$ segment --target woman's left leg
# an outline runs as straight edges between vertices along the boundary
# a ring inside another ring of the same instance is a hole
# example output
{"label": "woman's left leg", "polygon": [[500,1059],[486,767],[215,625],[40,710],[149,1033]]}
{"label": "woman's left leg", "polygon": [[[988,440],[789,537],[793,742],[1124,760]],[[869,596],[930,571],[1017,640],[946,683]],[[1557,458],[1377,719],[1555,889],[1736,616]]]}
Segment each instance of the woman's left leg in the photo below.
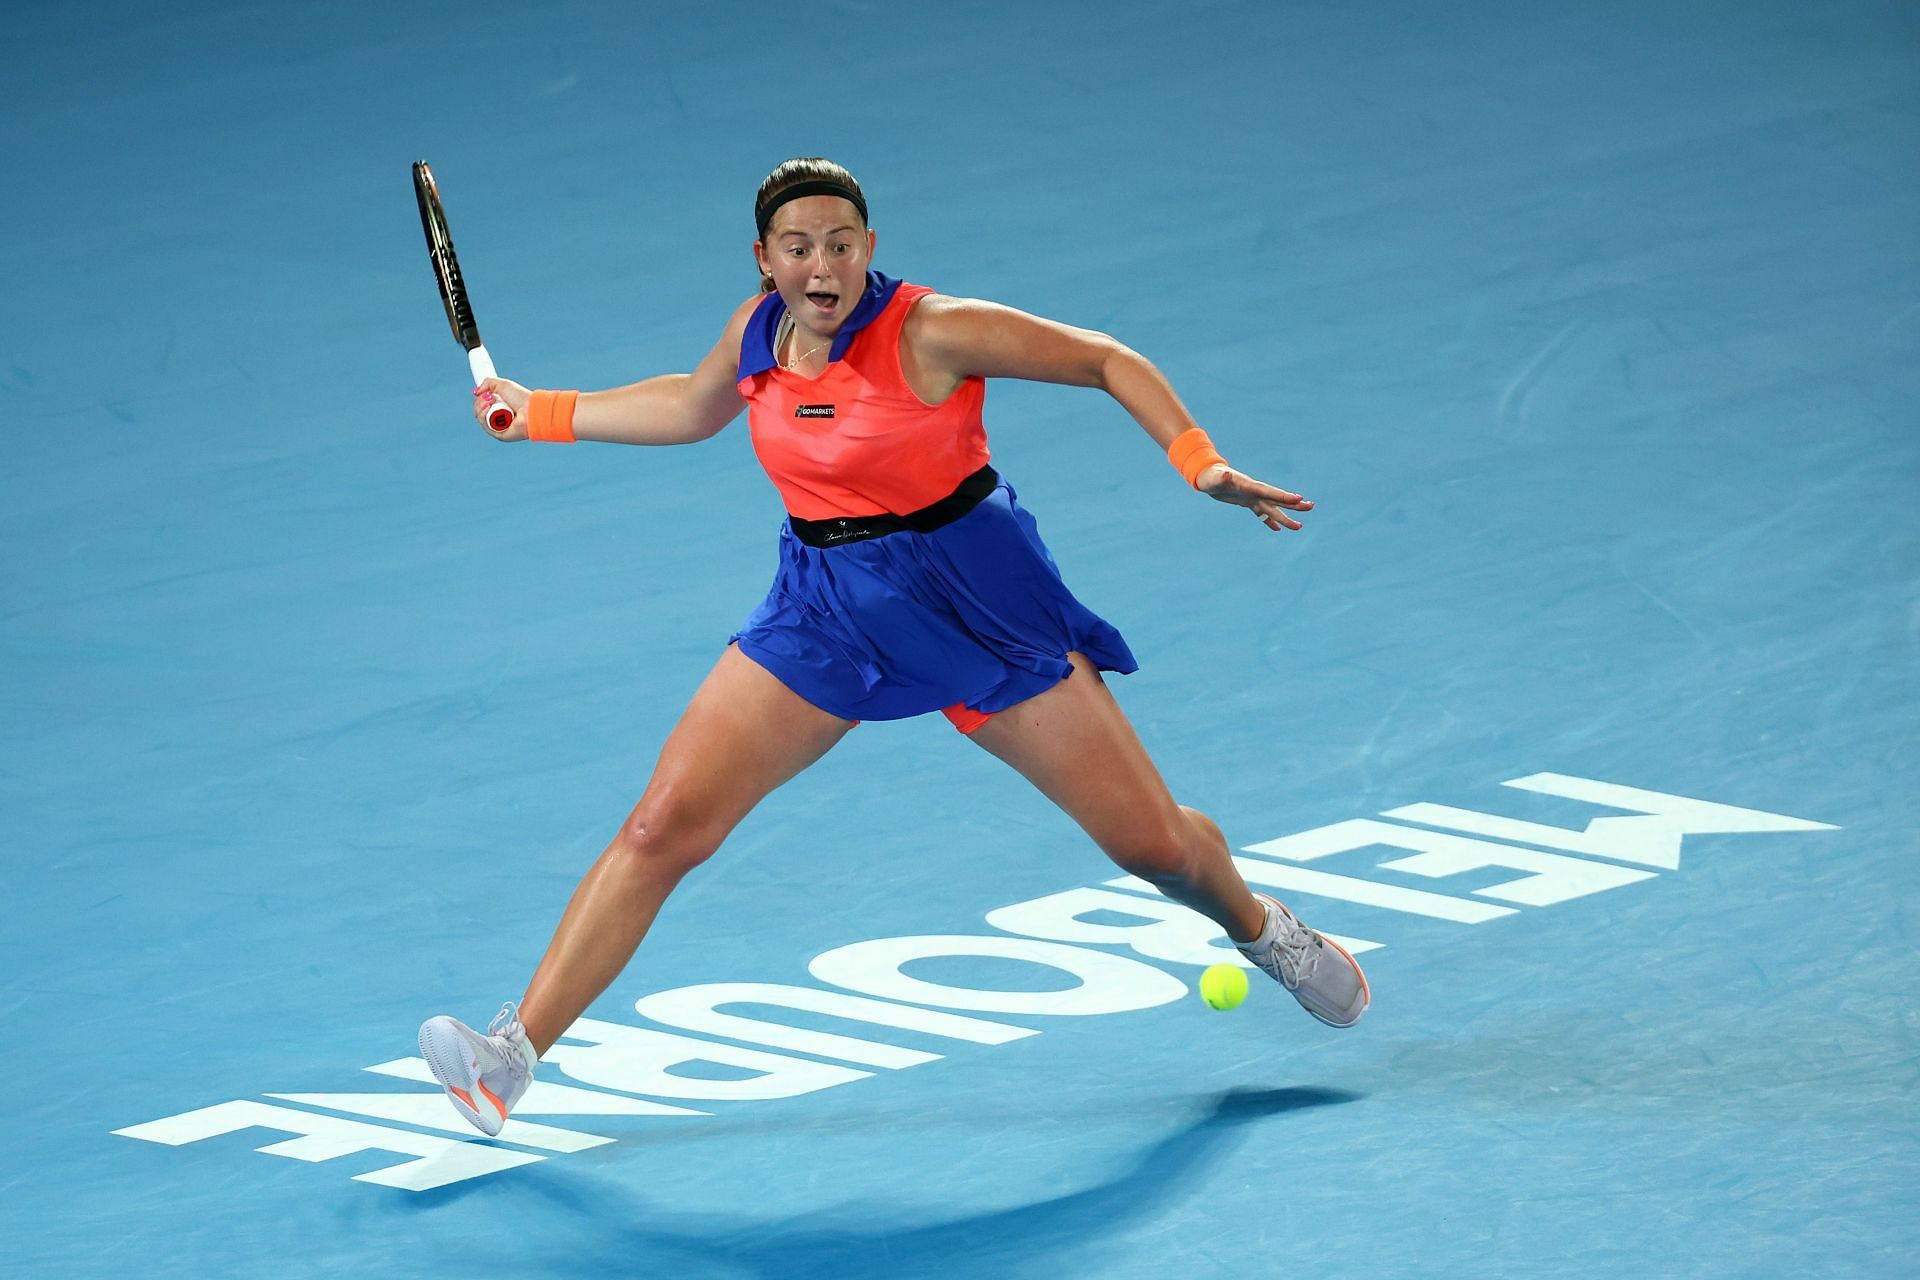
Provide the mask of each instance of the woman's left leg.
{"label": "woman's left leg", "polygon": [[1069,655],[1075,674],[1049,690],[996,714],[970,736],[977,744],[1017,769],[1080,825],[1118,867],[1155,885],[1162,893],[1214,920],[1236,944],[1253,941],[1262,933],[1267,914],[1235,868],[1220,828],[1198,810],[1178,805],[1095,667],[1078,652]]}
{"label": "woman's left leg", "polygon": [[1352,1026],[1367,1009],[1371,995],[1364,975],[1350,954],[1300,922],[1276,900],[1252,895],[1233,862],[1220,829],[1202,813],[1176,803],[1095,668],[1078,652],[1069,655],[1075,674],[1052,689],[997,714],[970,735],[979,745],[1011,764],[1076,820],[1117,865],[1218,923],[1253,965],[1282,983],[1311,1014],[1335,1028]]}

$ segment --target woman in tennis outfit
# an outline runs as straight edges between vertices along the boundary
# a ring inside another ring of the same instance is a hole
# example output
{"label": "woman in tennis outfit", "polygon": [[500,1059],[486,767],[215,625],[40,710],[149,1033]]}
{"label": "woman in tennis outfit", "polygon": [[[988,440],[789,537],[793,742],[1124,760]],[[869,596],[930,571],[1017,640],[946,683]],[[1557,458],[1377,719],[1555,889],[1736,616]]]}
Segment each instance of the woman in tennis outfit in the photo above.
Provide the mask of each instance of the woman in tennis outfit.
{"label": "woman in tennis outfit", "polygon": [[522,1000],[504,1007],[485,1036],[446,1016],[421,1028],[421,1050],[458,1110],[484,1132],[496,1135],[543,1054],[625,967],[679,879],[709,856],[761,798],[817,760],[858,722],[942,712],[963,734],[1022,773],[1078,823],[1115,864],[1216,922],[1248,957],[1326,1024],[1350,1027],[1368,1007],[1368,986],[1352,956],[1243,883],[1219,828],[1202,813],[1176,803],[1099,674],[1137,669],[1123,637],[1067,591],[1031,517],[992,467],[981,417],[986,378],[1005,377],[1100,388],[1121,404],[1201,494],[1250,511],[1271,530],[1296,529],[1310,501],[1230,469],[1151,363],[1111,338],[986,302],[949,297],[871,270],[875,241],[862,191],[845,168],[822,159],[783,162],[762,184],[755,207],[763,293],[741,305],[699,368],[597,393],[533,391],[498,378],[475,390],[477,418],[498,398],[515,412],[499,439],[675,444],[710,438],[747,408],[753,445],[788,509],[772,590],[734,636],[666,742],[644,794],[576,891]]}

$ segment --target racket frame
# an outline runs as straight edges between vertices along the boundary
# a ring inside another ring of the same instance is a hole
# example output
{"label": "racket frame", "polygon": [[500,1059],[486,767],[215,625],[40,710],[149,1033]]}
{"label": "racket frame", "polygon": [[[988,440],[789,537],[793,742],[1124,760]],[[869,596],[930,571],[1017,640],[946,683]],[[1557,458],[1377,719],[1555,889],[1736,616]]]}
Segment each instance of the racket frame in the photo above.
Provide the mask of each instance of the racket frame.
{"label": "racket frame", "polygon": [[[436,181],[426,160],[413,163],[413,176],[418,207],[437,283],[452,333],[467,355],[476,388],[498,375],[482,340],[460,269]],[[513,411],[505,403],[495,400],[487,415],[487,426],[498,433],[512,425]]]}

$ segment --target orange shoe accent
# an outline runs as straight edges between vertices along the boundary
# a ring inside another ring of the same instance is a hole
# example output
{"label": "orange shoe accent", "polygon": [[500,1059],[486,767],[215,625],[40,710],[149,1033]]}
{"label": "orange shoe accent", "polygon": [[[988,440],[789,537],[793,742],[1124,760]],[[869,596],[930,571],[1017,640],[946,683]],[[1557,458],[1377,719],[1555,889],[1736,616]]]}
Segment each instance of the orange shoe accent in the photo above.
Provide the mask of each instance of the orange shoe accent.
{"label": "orange shoe accent", "polygon": [[498,1112],[503,1122],[508,1116],[508,1107],[480,1081],[475,1081],[476,1088],[482,1093]]}
{"label": "orange shoe accent", "polygon": [[447,1086],[449,1093],[457,1098],[471,1110],[477,1111],[471,1096],[467,1091],[451,1086]]}
{"label": "orange shoe accent", "polygon": [[970,735],[986,724],[994,713],[986,713],[971,709],[962,704],[955,704],[942,709],[942,714],[951,721],[956,729],[964,735]]}

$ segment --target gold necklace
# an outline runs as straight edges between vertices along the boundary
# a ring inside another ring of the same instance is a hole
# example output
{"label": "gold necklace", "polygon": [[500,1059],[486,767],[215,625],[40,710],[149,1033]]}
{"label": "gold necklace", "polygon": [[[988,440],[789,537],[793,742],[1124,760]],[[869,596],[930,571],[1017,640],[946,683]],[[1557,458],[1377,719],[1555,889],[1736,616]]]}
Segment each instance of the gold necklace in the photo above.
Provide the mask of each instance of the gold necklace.
{"label": "gold necklace", "polygon": [[[797,372],[799,364],[820,351],[825,344],[821,343],[814,346],[785,362],[785,367],[790,371]],[[797,329],[792,320],[791,313],[784,318],[782,337],[790,346],[797,345]]]}

